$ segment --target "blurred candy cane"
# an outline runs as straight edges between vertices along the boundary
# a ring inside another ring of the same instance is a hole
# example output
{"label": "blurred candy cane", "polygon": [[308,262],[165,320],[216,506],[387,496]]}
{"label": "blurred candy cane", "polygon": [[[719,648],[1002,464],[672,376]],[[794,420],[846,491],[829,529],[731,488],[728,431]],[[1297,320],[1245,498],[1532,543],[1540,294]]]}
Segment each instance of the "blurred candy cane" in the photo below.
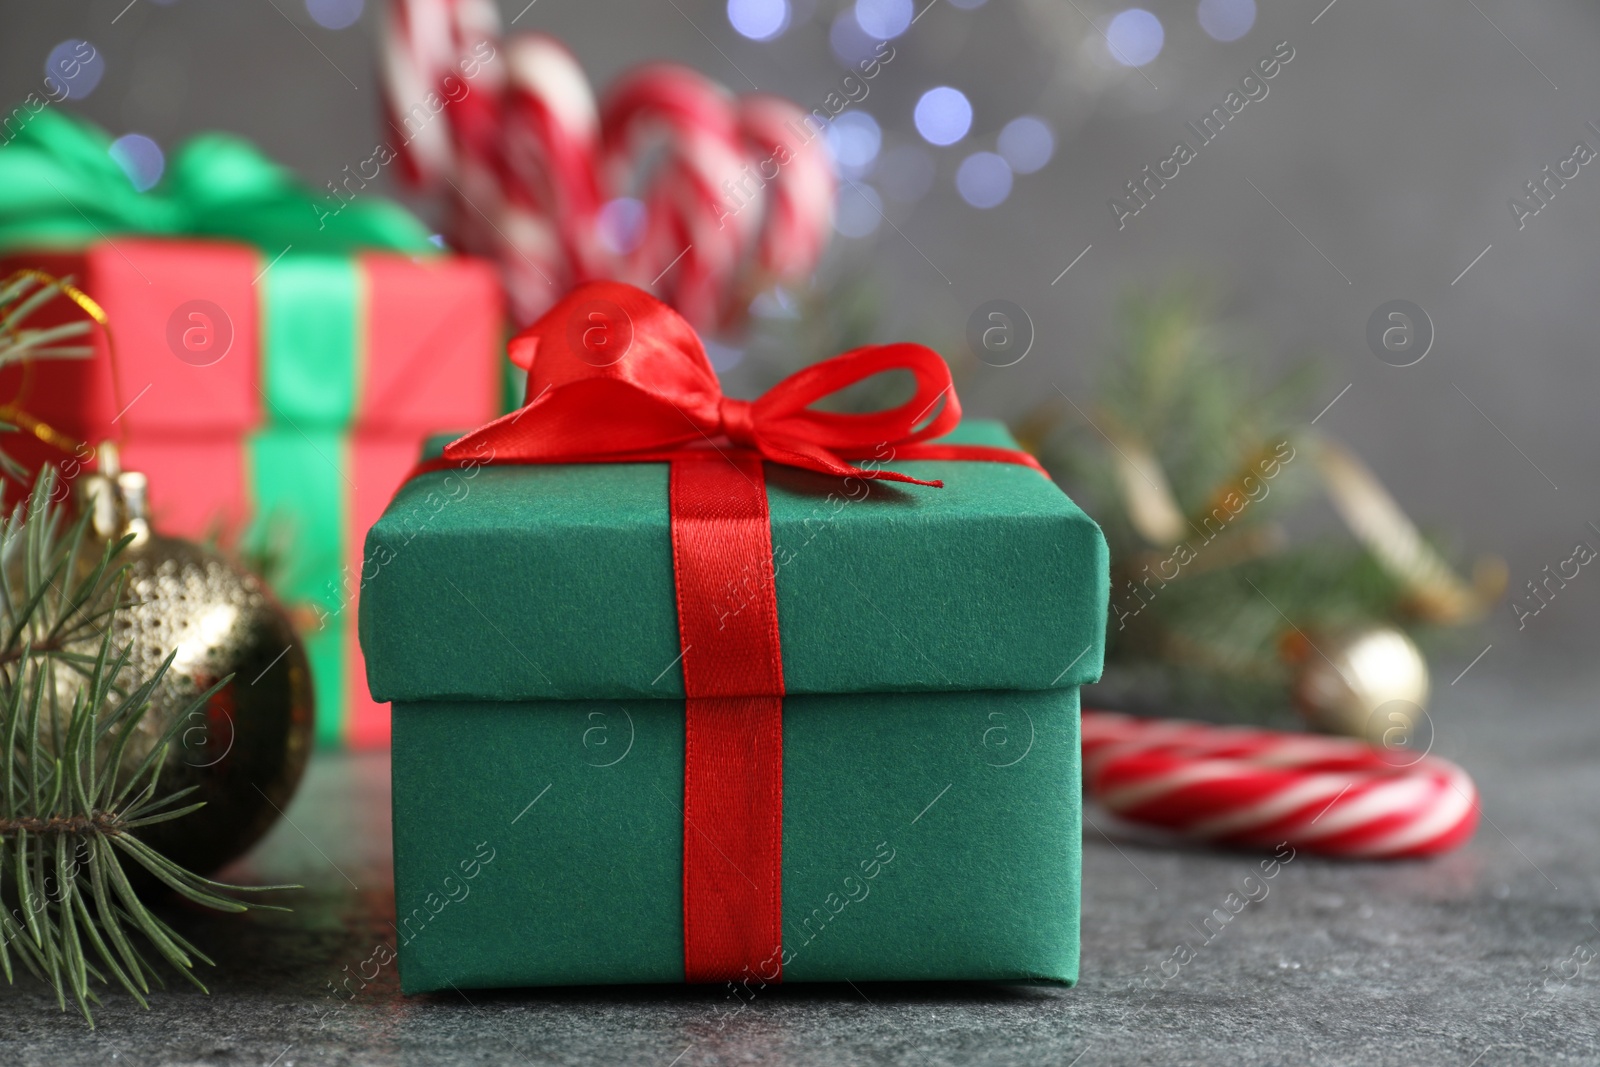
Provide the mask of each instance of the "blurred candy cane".
{"label": "blurred candy cane", "polygon": [[[499,16],[493,0],[391,0],[383,31],[383,65],[386,121],[399,139],[396,147],[404,178],[417,189],[438,192],[461,168],[459,139],[470,130],[475,136],[471,151],[486,151],[480,126],[485,101],[476,101],[469,109],[454,101],[448,78],[462,79],[464,62],[470,62],[484,41],[492,47],[499,36]],[[498,97],[504,78],[495,62],[478,65],[465,101],[475,92],[491,101]]]}
{"label": "blurred candy cane", "polygon": [[835,178],[825,150],[795,150],[795,139],[807,131],[820,140],[822,132],[806,125],[812,117],[790,101],[768,95],[747,95],[740,100],[741,129],[757,150],[756,176],[767,183],[769,201],[756,250],[756,267],[761,277],[778,280],[805,276],[822,256],[833,221]]}
{"label": "blurred candy cane", "polygon": [[574,277],[567,284],[585,277],[596,256],[595,222],[601,199],[594,161],[600,137],[598,109],[583,71],[572,54],[555,39],[527,33],[509,41],[510,85],[500,128],[515,194],[524,195],[529,206],[544,213]]}
{"label": "blurred candy cane", "polygon": [[1092,797],[1123,818],[1160,827],[1194,839],[1245,847],[1270,847],[1285,840],[1296,849],[1344,858],[1393,858],[1422,856],[1449,851],[1470,839],[1478,820],[1478,796],[1472,780],[1455,764],[1437,757],[1379,748],[1356,740],[1173,720],[1145,719],[1109,712],[1084,710],[1082,732],[1085,789]]}
{"label": "blurred candy cane", "polygon": [[[385,39],[386,105],[391,125],[406,138],[401,154],[403,174],[416,189],[443,196],[450,204],[449,236],[458,248],[499,261],[517,320],[531,321],[572,285],[595,278],[621,278],[653,289],[702,327],[736,325],[754,295],[770,285],[803,279],[817,265],[832,225],[833,178],[823,141],[796,106],[769,96],[737,97],[688,68],[662,64],[640,67],[616,84],[598,109],[584,74],[569,51],[551,37],[527,33],[503,40],[492,0],[392,0]],[[600,211],[609,200],[632,195],[644,205],[643,237],[626,248],[608,247],[598,232]],[[461,91],[468,57],[488,42],[497,58]],[[428,94],[449,102],[426,122]]]}
{"label": "blurred candy cane", "polygon": [[738,125],[734,99],[721,87],[687,68],[657,63],[636,69],[611,88],[602,111],[605,137],[603,170],[613,188],[635,194],[645,205],[646,231],[637,249],[622,262],[618,276],[637,285],[653,287],[692,321],[707,324],[720,322],[729,312],[726,301],[745,248],[758,234],[765,196],[759,184],[748,190],[749,210],[722,210],[747,164],[746,144]]}

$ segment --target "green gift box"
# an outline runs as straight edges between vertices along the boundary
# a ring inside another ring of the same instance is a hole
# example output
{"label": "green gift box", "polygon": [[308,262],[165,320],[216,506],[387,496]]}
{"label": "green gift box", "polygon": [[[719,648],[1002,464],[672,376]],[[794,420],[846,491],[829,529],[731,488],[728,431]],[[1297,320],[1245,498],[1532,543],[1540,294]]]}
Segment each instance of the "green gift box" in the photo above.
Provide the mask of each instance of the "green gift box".
{"label": "green gift box", "polygon": [[[782,659],[781,925],[783,981],[945,979],[1074,982],[1077,974],[1081,832],[1078,687],[1100,675],[1108,594],[1108,553],[1099,528],[1039,471],[1008,463],[920,459],[893,462],[895,469],[944,488],[834,478],[768,463],[766,481]],[[677,982],[685,980],[685,836],[705,829],[685,824],[685,689],[675,593],[667,463],[616,463],[486,466],[465,463],[419,474],[402,488],[366,539],[376,575],[363,590],[359,626],[374,698],[393,701],[393,782],[396,927],[403,990],[592,983]],[[1001,425],[969,419],[944,441],[1016,448]]]}

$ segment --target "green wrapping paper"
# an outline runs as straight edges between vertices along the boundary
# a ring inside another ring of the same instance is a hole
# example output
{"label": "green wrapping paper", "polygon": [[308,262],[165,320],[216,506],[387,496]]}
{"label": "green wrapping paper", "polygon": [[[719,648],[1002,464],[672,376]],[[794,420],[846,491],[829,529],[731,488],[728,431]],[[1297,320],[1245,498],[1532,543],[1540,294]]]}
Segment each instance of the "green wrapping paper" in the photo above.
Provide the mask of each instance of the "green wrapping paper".
{"label": "green wrapping paper", "polygon": [[[981,979],[1071,983],[1077,976],[1081,796],[1075,690],[791,697],[784,703],[783,912],[786,981]],[[402,986],[406,993],[448,988],[683,981],[682,818],[684,711],[682,701],[396,703],[393,740],[397,932]]]}
{"label": "green wrapping paper", "polygon": [[[1095,679],[1101,670],[1109,579],[1105,543],[1097,526],[1048,480],[1022,465],[917,461],[892,465],[916,477],[945,479],[944,489],[858,482],[854,498],[834,479],[770,465],[767,478],[786,692],[797,693],[1067,688]],[[660,463],[492,467],[423,476],[406,485],[368,536],[367,555],[381,572],[365,591],[361,630],[371,688],[378,700],[465,698],[492,700],[682,697],[665,465]],[[972,419],[947,441],[1016,447],[1002,426]],[[739,590],[731,589],[727,608],[737,609]]]}
{"label": "green wrapping paper", "polygon": [[[842,482],[770,465],[767,478],[783,661],[781,915],[785,981],[967,979],[1072,983],[1077,975],[1081,816],[1077,686],[1100,673],[1108,585],[1106,547],[1096,525],[1039,472],[1004,463],[894,462],[894,469],[945,480],[945,489],[870,483],[866,495],[841,502]],[[402,489],[367,538],[377,576],[364,593],[360,624],[373,693],[394,701],[393,774],[397,931],[402,987],[408,992],[465,987],[684,981],[684,719],[664,463],[461,468],[421,475]],[[969,420],[946,440],[1015,447],[1000,425]]]}

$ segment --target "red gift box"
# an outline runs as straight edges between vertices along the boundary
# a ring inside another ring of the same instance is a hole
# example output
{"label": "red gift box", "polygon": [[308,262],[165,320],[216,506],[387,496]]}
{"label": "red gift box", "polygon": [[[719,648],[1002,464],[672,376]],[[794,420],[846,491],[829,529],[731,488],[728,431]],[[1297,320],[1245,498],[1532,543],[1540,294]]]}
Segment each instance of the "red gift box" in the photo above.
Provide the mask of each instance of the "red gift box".
{"label": "red gift box", "polygon": [[[481,423],[499,412],[503,312],[497,277],[486,263],[464,257],[274,252],[231,242],[115,236],[79,250],[12,250],[0,258],[0,277],[27,267],[72,280],[104,308],[109,318],[115,364],[104,333],[96,331],[90,360],[39,360],[0,374],[0,401],[57,431],[58,448],[28,434],[13,435],[6,448],[32,470],[52,462],[71,480],[100,440],[120,440],[124,465],[150,476],[152,516],[166,533],[196,538],[219,535],[258,546],[275,523],[289,531],[285,572],[269,575],[284,601],[312,623],[306,637],[317,685],[319,740],[371,745],[388,743],[388,712],[368,696],[355,628],[363,533],[379,515],[428,434]],[[42,308],[30,324],[44,327],[83,315],[70,301],[56,300]]]}

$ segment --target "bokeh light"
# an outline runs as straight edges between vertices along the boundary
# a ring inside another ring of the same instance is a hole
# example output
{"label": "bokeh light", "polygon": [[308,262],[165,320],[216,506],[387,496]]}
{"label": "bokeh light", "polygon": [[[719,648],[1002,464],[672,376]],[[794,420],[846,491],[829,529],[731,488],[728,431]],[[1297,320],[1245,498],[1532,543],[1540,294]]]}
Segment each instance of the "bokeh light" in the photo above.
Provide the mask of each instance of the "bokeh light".
{"label": "bokeh light", "polygon": [[1002,130],[998,139],[998,151],[1014,172],[1021,174],[1031,174],[1043,168],[1052,158],[1055,145],[1052,130],[1045,121],[1034,116],[1023,116],[1010,121]]}
{"label": "bokeh light", "polygon": [[1257,12],[1256,0],[1200,0],[1197,11],[1198,20],[1203,30],[1211,37],[1222,42],[1231,42],[1244,36],[1253,26]]}
{"label": "bokeh light", "polygon": [[364,7],[364,0],[305,0],[306,12],[320,26],[327,29],[338,30],[351,26],[360,18]]}
{"label": "bokeh light", "polygon": [[89,42],[79,39],[67,39],[51,49],[45,64],[47,89],[53,97],[80,100],[92,93],[103,77],[105,66],[101,53]]}
{"label": "bokeh light", "polygon": [[971,127],[973,115],[971,104],[963,93],[952,87],[942,86],[926,91],[919,100],[914,110],[914,123],[919,133],[931,144],[942,146],[954,144],[966,136]]}
{"label": "bokeh light", "polygon": [[904,203],[916,202],[928,193],[934,181],[936,168],[930,153],[916,145],[897,145],[884,152],[878,167],[878,182],[887,196],[896,201]]}
{"label": "bokeh light", "polygon": [[749,39],[762,41],[777,38],[787,29],[790,21],[791,12],[788,0],[728,0],[727,13],[729,21],[736,32]]}
{"label": "bokeh light", "polygon": [[844,183],[838,189],[835,217],[835,229],[845,237],[859,238],[868,236],[875,232],[882,220],[882,199],[872,186],[862,183]]}
{"label": "bokeh light", "polygon": [[1164,44],[1164,29],[1159,19],[1152,12],[1139,8],[1131,8],[1118,13],[1111,21],[1106,31],[1107,42],[1111,54],[1116,61],[1126,66],[1141,67],[1155,59],[1161,51]]}
{"label": "bokeh light", "polygon": [[849,178],[863,177],[870,173],[877,158],[882,144],[882,134],[879,124],[871,115],[863,111],[847,110],[836,117],[826,130],[826,138],[833,157],[841,172]]}
{"label": "bokeh light", "polygon": [[128,176],[134,187],[141,192],[149,189],[158,183],[164,171],[165,161],[163,152],[154,140],[142,134],[130,133],[114,140],[109,148],[109,153]]}
{"label": "bokeh light", "polygon": [[597,221],[598,237],[603,247],[613,255],[627,255],[638,247],[644,236],[646,209],[639,199],[623,197],[608,201],[600,210]]}
{"label": "bokeh light", "polygon": [[960,196],[971,206],[982,209],[992,208],[1002,203],[1010,194],[1013,182],[1011,169],[1004,158],[997,154],[985,151],[972,154],[965,159],[957,170],[956,185]]}
{"label": "bokeh light", "polygon": [[703,338],[702,342],[707,356],[712,365],[713,369],[720,373],[729,371],[743,360],[745,353],[743,349],[724,344],[709,338]]}
{"label": "bokeh light", "polygon": [[855,20],[865,34],[875,41],[889,40],[907,32],[915,13],[912,0],[856,0],[854,7]]}
{"label": "bokeh light", "polygon": [[762,318],[773,319],[798,320],[801,316],[801,310],[791,293],[782,286],[775,286],[755,296],[750,306],[751,313]]}
{"label": "bokeh light", "polygon": [[836,58],[846,67],[858,69],[859,62],[874,57],[878,43],[862,30],[851,10],[847,9],[837,15],[830,26],[829,35],[830,46]]}

